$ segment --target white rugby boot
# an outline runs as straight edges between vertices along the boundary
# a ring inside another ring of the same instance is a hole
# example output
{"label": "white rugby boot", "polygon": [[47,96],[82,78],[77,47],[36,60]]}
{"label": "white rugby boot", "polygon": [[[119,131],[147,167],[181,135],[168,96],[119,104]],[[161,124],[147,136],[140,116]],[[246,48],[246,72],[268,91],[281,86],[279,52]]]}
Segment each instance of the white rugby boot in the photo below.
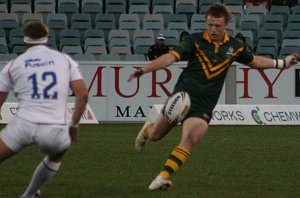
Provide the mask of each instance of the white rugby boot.
{"label": "white rugby boot", "polygon": [[140,152],[143,152],[143,150],[148,139],[144,137],[145,130],[147,130],[147,127],[151,124],[146,122],[140,131],[136,138],[135,143],[135,148],[138,152],[142,153]]}
{"label": "white rugby boot", "polygon": [[155,190],[168,191],[172,186],[173,185],[171,181],[167,179],[164,179],[162,176],[158,175],[151,183],[148,188],[148,189],[152,191]]}

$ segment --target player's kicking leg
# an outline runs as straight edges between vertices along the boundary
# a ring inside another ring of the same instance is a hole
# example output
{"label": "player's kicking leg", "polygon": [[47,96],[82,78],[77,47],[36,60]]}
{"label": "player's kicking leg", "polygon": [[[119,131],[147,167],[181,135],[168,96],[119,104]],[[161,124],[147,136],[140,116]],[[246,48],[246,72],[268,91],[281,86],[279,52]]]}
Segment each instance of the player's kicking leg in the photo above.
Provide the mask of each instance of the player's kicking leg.
{"label": "player's kicking leg", "polygon": [[158,107],[154,105],[152,109],[150,111],[146,119],[145,123],[140,131],[137,136],[135,142],[135,148],[138,152],[142,152],[146,143],[149,138],[148,135],[150,130],[151,132],[152,128],[153,127],[156,120],[159,116],[160,112],[158,109]]}
{"label": "player's kicking leg", "polygon": [[146,143],[148,140],[155,141],[159,140],[160,139],[166,135],[174,125],[169,124],[169,122],[165,119],[161,113],[154,117],[148,116],[147,120],[136,138],[135,144],[135,148],[138,152],[142,152],[144,148]]}

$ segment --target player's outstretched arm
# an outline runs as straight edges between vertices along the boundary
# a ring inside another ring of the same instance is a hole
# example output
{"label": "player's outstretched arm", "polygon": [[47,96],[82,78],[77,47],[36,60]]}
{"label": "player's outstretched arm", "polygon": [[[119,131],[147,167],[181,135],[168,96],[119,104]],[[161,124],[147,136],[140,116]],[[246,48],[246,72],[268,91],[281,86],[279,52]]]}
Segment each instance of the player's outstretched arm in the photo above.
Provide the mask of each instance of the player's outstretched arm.
{"label": "player's outstretched arm", "polygon": [[147,73],[164,68],[170,65],[176,61],[176,56],[170,53],[167,53],[154,60],[146,66],[142,68],[136,70],[132,73],[130,75],[127,81],[129,82],[133,79],[141,76],[146,73]]}
{"label": "player's outstretched arm", "polygon": [[86,105],[88,101],[88,93],[87,89],[83,80],[76,80],[71,82],[70,86],[75,95],[75,106],[74,111],[72,115],[70,126],[70,134],[72,141],[76,141],[77,139],[78,133],[77,135],[77,130],[82,114],[83,114],[86,107]]}
{"label": "player's outstretched arm", "polygon": [[255,56],[254,60],[250,63],[250,67],[251,66],[258,69],[262,68],[263,69],[272,68],[283,69],[287,69],[297,64],[300,59],[300,57],[298,54],[294,53],[294,54],[289,55],[283,59],[271,59],[261,56]]}

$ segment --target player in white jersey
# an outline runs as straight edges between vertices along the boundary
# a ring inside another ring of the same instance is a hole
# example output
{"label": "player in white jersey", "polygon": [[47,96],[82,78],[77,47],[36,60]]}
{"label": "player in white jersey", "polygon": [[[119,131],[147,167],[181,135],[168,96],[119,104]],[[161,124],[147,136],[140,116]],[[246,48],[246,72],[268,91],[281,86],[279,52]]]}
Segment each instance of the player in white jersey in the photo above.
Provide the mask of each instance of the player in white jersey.
{"label": "player in white jersey", "polygon": [[[28,47],[26,52],[8,63],[3,69],[0,74],[0,106],[1,108],[10,90],[12,90],[19,102],[19,109],[13,120],[2,130],[0,138],[0,163],[30,145],[36,144],[41,151],[45,154],[45,157],[37,167],[30,183],[22,197],[27,198],[37,197],[39,190],[59,169],[63,157],[69,147],[71,142],[77,139],[77,132],[78,124],[87,104],[88,96],[87,90],[80,72],[78,68],[78,64],[68,56],[55,50],[51,49],[46,46],[48,38],[48,28],[45,24],[35,21],[27,24],[24,29],[24,42]],[[75,109],[70,121],[66,119],[68,97],[70,88],[75,94]]]}

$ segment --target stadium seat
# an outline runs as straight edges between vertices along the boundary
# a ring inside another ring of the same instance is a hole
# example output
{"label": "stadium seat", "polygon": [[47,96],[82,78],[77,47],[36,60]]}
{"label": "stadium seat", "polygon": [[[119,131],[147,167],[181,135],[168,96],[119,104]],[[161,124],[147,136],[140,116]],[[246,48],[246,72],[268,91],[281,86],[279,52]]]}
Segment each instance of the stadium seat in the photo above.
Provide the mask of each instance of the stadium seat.
{"label": "stadium seat", "polygon": [[188,24],[185,22],[169,22],[167,29],[168,30],[177,30],[178,32],[187,31],[188,31]]}
{"label": "stadium seat", "polygon": [[257,14],[260,18],[260,20],[263,24],[265,16],[267,15],[268,11],[264,5],[262,4],[259,6],[255,6],[251,5],[247,7],[246,12],[249,15],[253,14]]}
{"label": "stadium seat", "polygon": [[77,61],[96,61],[96,59],[95,55],[91,54],[76,54],[72,57]]}
{"label": "stadium seat", "polygon": [[150,12],[149,7],[146,5],[131,5],[130,4],[128,13],[131,14],[138,14],[138,15],[140,19],[141,22],[143,19],[145,14],[149,14]]}
{"label": "stadium seat", "polygon": [[273,59],[276,58],[277,58],[277,52],[274,47],[266,47],[260,46],[259,48],[258,46],[255,52],[256,55],[258,55]]}
{"label": "stadium seat", "polygon": [[145,21],[143,24],[143,30],[151,30],[155,33],[153,34],[157,34],[160,31],[164,29],[164,26],[162,22],[160,21]]}
{"label": "stadium seat", "polygon": [[80,36],[80,32],[77,30],[71,30],[65,29],[67,30],[61,30],[59,37],[60,42],[59,43],[59,48],[61,51],[63,47],[66,46],[81,46]]}
{"label": "stadium seat", "polygon": [[114,15],[112,14],[97,14],[95,20],[95,29],[99,30],[103,30],[103,33],[104,31],[106,41],[108,41],[108,35],[110,31],[116,29],[116,20]]}
{"label": "stadium seat", "polygon": [[149,7],[150,9],[151,4],[151,0],[129,0],[128,4],[131,5],[145,5]]}
{"label": "stadium seat", "polygon": [[37,7],[35,6],[40,5],[45,4],[43,5],[48,4],[54,4],[52,5],[56,6],[56,1],[50,0],[34,0],[34,6]]}
{"label": "stadium seat", "polygon": [[257,40],[259,41],[261,39],[276,39],[278,44],[280,41],[281,43],[281,38],[279,38],[277,32],[273,30],[262,30],[258,32]]}
{"label": "stadium seat", "polygon": [[7,39],[9,35],[11,30],[13,29],[17,29],[19,27],[18,18],[17,14],[13,13],[4,13],[0,14],[0,28],[5,30],[6,36]]}
{"label": "stadium seat", "polygon": [[[202,7],[205,7],[212,4],[217,2],[221,2],[221,0],[200,0],[199,3],[198,7],[199,5],[198,10],[200,11]],[[199,14],[201,14],[200,12]]]}
{"label": "stadium seat", "polygon": [[182,14],[175,14],[171,15],[166,19],[165,24],[166,29],[170,23],[173,22],[183,22],[187,24],[188,24],[188,17],[186,15]]}
{"label": "stadium seat", "polygon": [[72,1],[72,2],[67,3],[65,2],[59,4],[58,7],[58,12],[56,13],[64,13],[66,15],[67,19],[67,23],[68,27],[71,27],[71,18],[73,14],[78,13],[79,13],[79,9],[78,4]]}
{"label": "stadium seat", "polygon": [[133,50],[135,54],[142,54],[146,56],[147,56],[149,47],[154,44],[154,43],[153,39],[149,38],[138,38],[134,41],[133,46]]}
{"label": "stadium seat", "polygon": [[300,30],[294,31],[296,30],[287,30],[285,31],[284,31],[282,36],[282,40],[287,39],[300,39]]}
{"label": "stadium seat", "polygon": [[119,30],[128,30],[129,32],[131,42],[133,37],[133,32],[140,29],[140,20],[138,14],[121,14],[119,20]]}
{"label": "stadium seat", "polygon": [[126,30],[111,30],[109,33],[108,38],[109,42],[112,38],[125,38],[129,40],[130,39],[129,32]]}
{"label": "stadium seat", "polygon": [[142,26],[147,22],[157,22],[161,24],[164,24],[164,19],[162,15],[163,14],[145,14],[142,22]]}
{"label": "stadium seat", "polygon": [[48,15],[51,13],[54,14],[55,12],[55,4],[37,4],[35,7],[35,13],[40,13],[42,15],[44,23],[45,22],[47,22]]}
{"label": "stadium seat", "polygon": [[284,46],[282,47],[281,47],[278,57],[279,58],[284,58],[289,55],[293,53],[298,53],[299,55],[300,51],[300,46]]}
{"label": "stadium seat", "polygon": [[27,49],[27,47],[23,45],[17,45],[15,46],[14,46],[11,52],[11,53],[19,55],[24,53]]}
{"label": "stadium seat", "polygon": [[106,44],[104,38],[86,38],[84,45],[84,49],[85,53],[87,49],[89,46],[102,46],[106,48]]}
{"label": "stadium seat", "polygon": [[118,54],[120,58],[120,60],[125,60],[125,57],[130,54],[132,54],[131,49],[129,46],[113,46],[110,50],[110,54]]}
{"label": "stadium seat", "polygon": [[[192,15],[197,13],[197,7],[195,5],[185,4],[178,4],[180,5],[176,7],[176,9],[175,13],[178,14],[186,15],[188,19],[189,23],[192,17]],[[188,25],[191,26],[190,22]]]}
{"label": "stadium seat", "polygon": [[3,13],[8,13],[7,5],[5,4],[0,4],[0,14]]}
{"label": "stadium seat", "polygon": [[147,60],[146,57],[142,54],[127,54],[124,59],[126,61],[146,61]]}
{"label": "stadium seat", "polygon": [[300,30],[300,15],[290,15],[288,19],[287,26],[286,30]]}
{"label": "stadium seat", "polygon": [[67,46],[63,46],[61,50],[62,52],[67,54],[73,57],[77,54],[83,54],[82,48],[81,47],[77,45],[78,46],[73,46],[65,45]]}
{"label": "stadium seat", "polygon": [[21,22],[23,17],[24,13],[32,13],[31,6],[32,5],[27,4],[29,5],[25,4],[13,4],[11,7],[10,12],[12,13],[16,13],[18,17],[18,21]]}
{"label": "stadium seat", "polygon": [[54,49],[57,49],[57,45],[56,41],[55,32],[54,30],[50,30],[49,32],[48,41],[48,46]]}
{"label": "stadium seat", "polygon": [[30,0],[10,0],[11,5],[18,4],[24,4],[31,5],[32,1]]}
{"label": "stadium seat", "polygon": [[85,14],[89,14],[91,17],[91,24],[94,29],[95,26],[95,18],[97,14],[103,14],[103,2],[98,0],[83,0],[82,2],[81,13]]}
{"label": "stadium seat", "polygon": [[259,29],[257,22],[251,21],[243,21],[242,23],[241,21],[239,28],[237,29],[242,30],[250,30],[252,32],[253,36],[253,40],[254,46],[256,45],[257,41],[257,36]]}
{"label": "stadium seat", "polygon": [[74,30],[78,30],[80,34],[80,39],[82,44],[84,40],[84,32],[89,29],[92,29],[91,20],[91,16],[88,14],[82,14],[76,13],[71,16],[71,29]]}
{"label": "stadium seat", "polygon": [[165,38],[165,42],[167,46],[171,49],[172,49],[179,44],[179,36],[181,33],[180,31],[174,30],[162,30],[164,31],[160,31],[159,34],[163,34]]}
{"label": "stadium seat", "polygon": [[191,32],[193,33],[202,32],[207,29],[207,24],[205,23],[200,23],[196,24],[198,23],[193,23],[191,27]]}
{"label": "stadium seat", "polygon": [[[5,54],[5,55],[9,54],[9,50],[7,46],[5,45],[0,44],[0,53],[1,55]],[[2,39],[0,37],[0,43]],[[1,58],[0,61],[2,61]]]}
{"label": "stadium seat", "polygon": [[0,36],[0,46],[4,46],[7,47],[6,37],[4,36]]}
{"label": "stadium seat", "polygon": [[151,38],[153,41],[154,43],[154,34],[152,30],[136,30],[133,34],[133,41],[132,43],[134,43],[134,41],[138,38]]}
{"label": "stadium seat", "polygon": [[105,14],[112,14],[114,15],[116,20],[115,21],[115,22],[118,27],[119,23],[118,25],[119,20],[119,16],[126,13],[126,5],[124,4],[108,4],[110,5],[106,5]]}
{"label": "stadium seat", "polygon": [[99,60],[102,61],[120,61],[121,60],[119,55],[117,54],[102,54],[99,56]]}
{"label": "stadium seat", "polygon": [[9,61],[14,59],[17,58],[17,54],[11,53],[7,54],[9,53],[5,54],[0,54],[0,61]]}
{"label": "stadium seat", "polygon": [[166,24],[167,19],[169,16],[174,14],[174,11],[172,6],[170,5],[155,5],[152,12],[154,14],[161,14],[163,17],[165,24]]}
{"label": "stadium seat", "polygon": [[287,24],[287,21],[290,14],[290,10],[288,6],[280,6],[274,5],[272,6],[271,7],[269,13],[271,15],[282,15],[284,20],[284,28]]}
{"label": "stadium seat", "polygon": [[243,0],[223,0],[223,3],[226,5],[238,5],[242,6],[243,4]]}
{"label": "stadium seat", "polygon": [[271,38],[260,38],[262,39],[258,40],[257,46],[257,50],[258,48],[267,47],[273,47],[275,49],[276,53],[279,51],[279,46],[277,42],[277,39]]}
{"label": "stadium seat", "polygon": [[246,22],[252,22],[257,23],[259,29],[262,25],[263,23],[264,22],[260,21],[260,18],[258,14],[253,14],[251,15],[242,15],[240,18],[240,26],[241,24],[241,23]]}
{"label": "stadium seat", "polygon": [[130,49],[130,40],[128,38],[113,37],[109,40],[109,44],[108,45],[110,52],[112,48],[115,47],[129,47]]}
{"label": "stadium seat", "polygon": [[228,24],[226,28],[227,33],[231,36],[233,35],[236,30],[236,26],[235,22],[232,22],[228,23]]}
{"label": "stadium seat", "polygon": [[173,7],[174,7],[174,4],[175,0],[152,0],[152,8],[154,8],[154,6],[159,5],[169,5]]}
{"label": "stadium seat", "polygon": [[101,55],[103,54],[107,54],[107,50],[105,46],[87,46],[86,51],[85,49],[85,54],[93,54],[96,60],[99,60]]}
{"label": "stadium seat", "polygon": [[296,5],[295,5],[292,10],[292,14],[295,15],[299,15],[300,13],[300,4]]}
{"label": "stadium seat", "polygon": [[287,46],[291,47],[296,46],[300,46],[300,39],[283,39],[282,42],[281,47],[287,47]]}
{"label": "stadium seat", "polygon": [[279,38],[283,37],[282,36],[283,30],[284,32],[283,23],[265,23],[262,29],[265,30],[273,30],[277,32]]}
{"label": "stadium seat", "polygon": [[85,40],[89,38],[103,38],[105,41],[105,36],[103,30],[99,30],[89,29],[88,31],[87,29],[84,33],[84,40]]}
{"label": "stadium seat", "polygon": [[10,32],[9,38],[8,36],[8,38],[9,43],[12,39],[13,38],[19,37],[19,38],[23,39],[24,35],[24,28],[20,27],[19,27],[15,29],[12,29]]}
{"label": "stadium seat", "polygon": [[253,32],[250,30],[236,30],[233,35],[234,37],[239,33],[240,33],[246,38],[246,42],[253,50],[255,46],[253,45],[257,43],[254,43]]}
{"label": "stadium seat", "polygon": [[32,21],[38,21],[43,22],[43,18],[41,13],[24,13],[21,24],[23,27],[27,22]]}
{"label": "stadium seat", "polygon": [[57,44],[59,41],[59,35],[61,31],[61,30],[68,29],[67,24],[67,18],[66,14],[62,13],[49,13],[46,20],[49,28],[50,29],[54,30],[55,34],[56,42]]}
{"label": "stadium seat", "polygon": [[240,22],[240,18],[243,14],[243,7],[240,5],[230,5],[226,6],[229,10],[231,12],[232,16],[235,16],[236,22],[236,26],[238,27]]}
{"label": "stadium seat", "polygon": [[85,41],[89,38],[102,39],[104,39],[105,45],[106,48],[107,41],[105,37],[104,31],[103,30],[99,30],[89,29],[91,30],[86,30],[84,33],[84,41]]}

